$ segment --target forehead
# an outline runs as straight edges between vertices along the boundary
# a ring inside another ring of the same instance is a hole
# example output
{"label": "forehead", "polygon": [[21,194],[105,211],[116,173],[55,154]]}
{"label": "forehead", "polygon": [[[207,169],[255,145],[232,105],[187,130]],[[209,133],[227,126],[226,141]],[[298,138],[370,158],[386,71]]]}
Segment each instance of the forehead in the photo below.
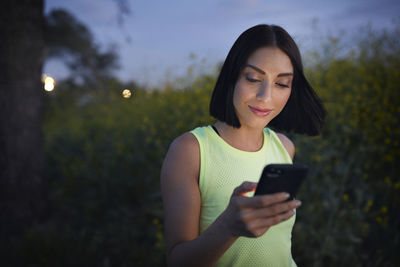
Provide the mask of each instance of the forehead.
{"label": "forehead", "polygon": [[257,67],[261,69],[266,72],[276,73],[280,73],[293,72],[293,67],[289,57],[281,50],[275,47],[261,47],[254,51],[249,57],[246,63]]}

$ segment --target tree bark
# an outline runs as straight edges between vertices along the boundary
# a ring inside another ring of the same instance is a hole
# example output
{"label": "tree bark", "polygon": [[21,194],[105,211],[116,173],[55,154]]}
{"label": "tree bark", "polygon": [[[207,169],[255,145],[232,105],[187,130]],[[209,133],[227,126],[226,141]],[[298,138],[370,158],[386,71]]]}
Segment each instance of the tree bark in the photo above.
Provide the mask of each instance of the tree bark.
{"label": "tree bark", "polygon": [[44,94],[41,79],[44,56],[44,29],[43,0],[3,0],[0,10],[0,143],[0,239],[7,241],[19,236],[31,226],[40,221],[44,213],[46,205],[46,193],[43,172],[44,174],[43,141],[41,129],[42,121],[42,106]]}

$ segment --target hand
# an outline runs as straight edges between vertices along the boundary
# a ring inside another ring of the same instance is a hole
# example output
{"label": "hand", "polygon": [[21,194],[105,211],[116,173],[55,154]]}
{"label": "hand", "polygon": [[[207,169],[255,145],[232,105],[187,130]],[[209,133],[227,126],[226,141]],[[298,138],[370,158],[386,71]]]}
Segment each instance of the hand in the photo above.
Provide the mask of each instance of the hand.
{"label": "hand", "polygon": [[245,194],[255,190],[257,183],[243,182],[240,186],[235,189],[230,199],[230,203],[226,209],[221,215],[218,220],[229,233],[231,235],[235,237],[241,236],[252,237],[258,237],[264,234],[270,227],[288,219],[295,214],[294,209],[300,206],[301,202],[296,200],[285,202],[290,195],[286,193],[280,193],[265,195],[259,195],[252,197],[246,197]]}

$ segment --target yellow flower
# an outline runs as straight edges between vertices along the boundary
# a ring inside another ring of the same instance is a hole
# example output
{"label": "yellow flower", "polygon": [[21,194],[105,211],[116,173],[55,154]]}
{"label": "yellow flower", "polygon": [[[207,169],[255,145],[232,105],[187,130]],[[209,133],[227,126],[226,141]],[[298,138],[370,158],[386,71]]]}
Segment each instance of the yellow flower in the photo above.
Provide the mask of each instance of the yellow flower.
{"label": "yellow flower", "polygon": [[163,234],[161,232],[157,232],[156,235],[156,236],[158,240],[162,240],[163,238]]}
{"label": "yellow flower", "polygon": [[347,202],[349,198],[349,195],[348,194],[344,194],[343,197],[344,201],[346,201]]}
{"label": "yellow flower", "polygon": [[376,217],[376,221],[379,223],[382,223],[383,221],[382,217]]}
{"label": "yellow flower", "polygon": [[387,213],[388,212],[388,208],[386,206],[382,206],[381,209],[382,214],[383,213]]}
{"label": "yellow flower", "polygon": [[386,155],[384,158],[385,161],[389,162],[393,162],[393,156],[391,155]]}
{"label": "yellow flower", "polygon": [[372,201],[368,201],[368,203],[367,203],[365,208],[364,209],[365,212],[368,212],[372,206],[373,204],[373,202]]}

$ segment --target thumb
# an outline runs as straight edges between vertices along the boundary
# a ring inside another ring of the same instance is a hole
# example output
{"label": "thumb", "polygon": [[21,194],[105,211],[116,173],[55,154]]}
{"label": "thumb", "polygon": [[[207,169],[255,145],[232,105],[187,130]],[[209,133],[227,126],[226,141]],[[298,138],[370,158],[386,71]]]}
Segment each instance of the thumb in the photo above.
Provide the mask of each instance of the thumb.
{"label": "thumb", "polygon": [[236,196],[246,196],[246,193],[253,191],[255,191],[256,187],[257,187],[257,183],[251,182],[243,182],[242,184],[234,189],[233,195]]}

